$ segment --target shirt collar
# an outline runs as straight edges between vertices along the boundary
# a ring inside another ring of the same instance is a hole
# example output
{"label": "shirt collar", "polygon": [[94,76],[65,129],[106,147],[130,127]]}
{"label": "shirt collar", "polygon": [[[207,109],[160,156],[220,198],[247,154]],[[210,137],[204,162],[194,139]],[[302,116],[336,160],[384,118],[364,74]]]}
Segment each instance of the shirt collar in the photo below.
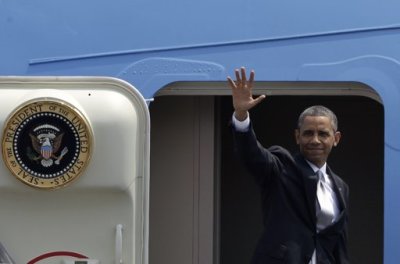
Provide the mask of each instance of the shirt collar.
{"label": "shirt collar", "polygon": [[313,170],[315,173],[319,170],[323,172],[324,175],[326,175],[326,171],[327,163],[325,162],[323,166],[320,168],[319,168],[315,165],[307,160],[306,160],[307,162]]}

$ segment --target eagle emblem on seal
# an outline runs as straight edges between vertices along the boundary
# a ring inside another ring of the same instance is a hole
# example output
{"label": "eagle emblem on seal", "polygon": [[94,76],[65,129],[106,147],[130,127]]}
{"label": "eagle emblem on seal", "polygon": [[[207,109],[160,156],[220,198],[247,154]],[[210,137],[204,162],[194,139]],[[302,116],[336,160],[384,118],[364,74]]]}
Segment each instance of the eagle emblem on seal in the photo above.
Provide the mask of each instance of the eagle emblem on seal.
{"label": "eagle emblem on seal", "polygon": [[32,160],[36,161],[40,160],[41,165],[45,167],[49,167],[54,164],[59,165],[61,160],[68,151],[68,147],[64,147],[61,152],[58,156],[56,154],[59,150],[61,146],[64,133],[60,133],[60,129],[52,125],[48,124],[43,124],[33,129],[33,131],[29,134],[31,141],[33,149],[35,152],[34,154],[29,146],[27,152],[28,157]]}

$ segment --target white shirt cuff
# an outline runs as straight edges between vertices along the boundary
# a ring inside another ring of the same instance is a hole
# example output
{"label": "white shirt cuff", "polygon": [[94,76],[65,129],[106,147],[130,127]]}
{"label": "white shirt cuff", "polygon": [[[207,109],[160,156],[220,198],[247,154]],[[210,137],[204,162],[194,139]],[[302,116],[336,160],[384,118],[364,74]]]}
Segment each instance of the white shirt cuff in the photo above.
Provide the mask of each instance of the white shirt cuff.
{"label": "white shirt cuff", "polygon": [[236,119],[235,115],[233,112],[232,119],[232,123],[236,131],[241,132],[247,132],[249,129],[250,123],[250,119],[248,114],[247,118],[243,121],[240,121]]}

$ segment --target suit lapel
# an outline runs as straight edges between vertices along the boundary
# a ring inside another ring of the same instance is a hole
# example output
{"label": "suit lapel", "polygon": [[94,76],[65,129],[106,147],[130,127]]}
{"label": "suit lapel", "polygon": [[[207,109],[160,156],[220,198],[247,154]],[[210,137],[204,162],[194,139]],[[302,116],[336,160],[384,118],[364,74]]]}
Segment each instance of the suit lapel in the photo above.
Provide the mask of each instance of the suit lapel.
{"label": "suit lapel", "polygon": [[338,181],[338,177],[327,165],[327,173],[330,177],[331,181],[333,182],[333,186],[336,196],[338,203],[339,203],[340,211],[344,211],[346,209],[346,205],[344,196],[344,192],[343,187]]}
{"label": "suit lapel", "polygon": [[302,177],[303,175],[304,188],[307,200],[310,216],[312,220],[312,225],[315,226],[316,220],[316,202],[317,180],[317,176],[312,169],[304,159],[301,155],[297,155],[295,159],[301,171]]}
{"label": "suit lapel", "polygon": [[[316,222],[316,203],[317,181],[317,176],[309,165],[301,155],[296,155],[295,160],[298,166],[303,177],[304,187],[305,192],[307,200],[310,217],[312,220],[312,225],[315,226]],[[338,179],[339,178],[327,165],[327,173],[330,177],[333,183],[333,187],[335,192],[340,209],[340,215],[338,219],[340,223],[346,210],[345,193],[344,195],[345,190],[341,183]]]}

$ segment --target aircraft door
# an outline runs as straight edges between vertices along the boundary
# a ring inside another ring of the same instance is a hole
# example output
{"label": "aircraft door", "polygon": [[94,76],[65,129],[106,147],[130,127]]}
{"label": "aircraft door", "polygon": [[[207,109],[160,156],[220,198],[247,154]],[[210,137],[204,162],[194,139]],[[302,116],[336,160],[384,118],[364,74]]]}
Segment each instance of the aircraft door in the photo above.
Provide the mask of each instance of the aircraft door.
{"label": "aircraft door", "polygon": [[103,77],[2,77],[0,81],[0,124],[2,128],[2,162],[0,166],[0,210],[2,217],[0,224],[0,262],[37,264],[56,263],[73,264],[122,263],[126,264],[147,263],[149,154],[149,115],[146,103],[140,93],[129,84],[118,79]]}

